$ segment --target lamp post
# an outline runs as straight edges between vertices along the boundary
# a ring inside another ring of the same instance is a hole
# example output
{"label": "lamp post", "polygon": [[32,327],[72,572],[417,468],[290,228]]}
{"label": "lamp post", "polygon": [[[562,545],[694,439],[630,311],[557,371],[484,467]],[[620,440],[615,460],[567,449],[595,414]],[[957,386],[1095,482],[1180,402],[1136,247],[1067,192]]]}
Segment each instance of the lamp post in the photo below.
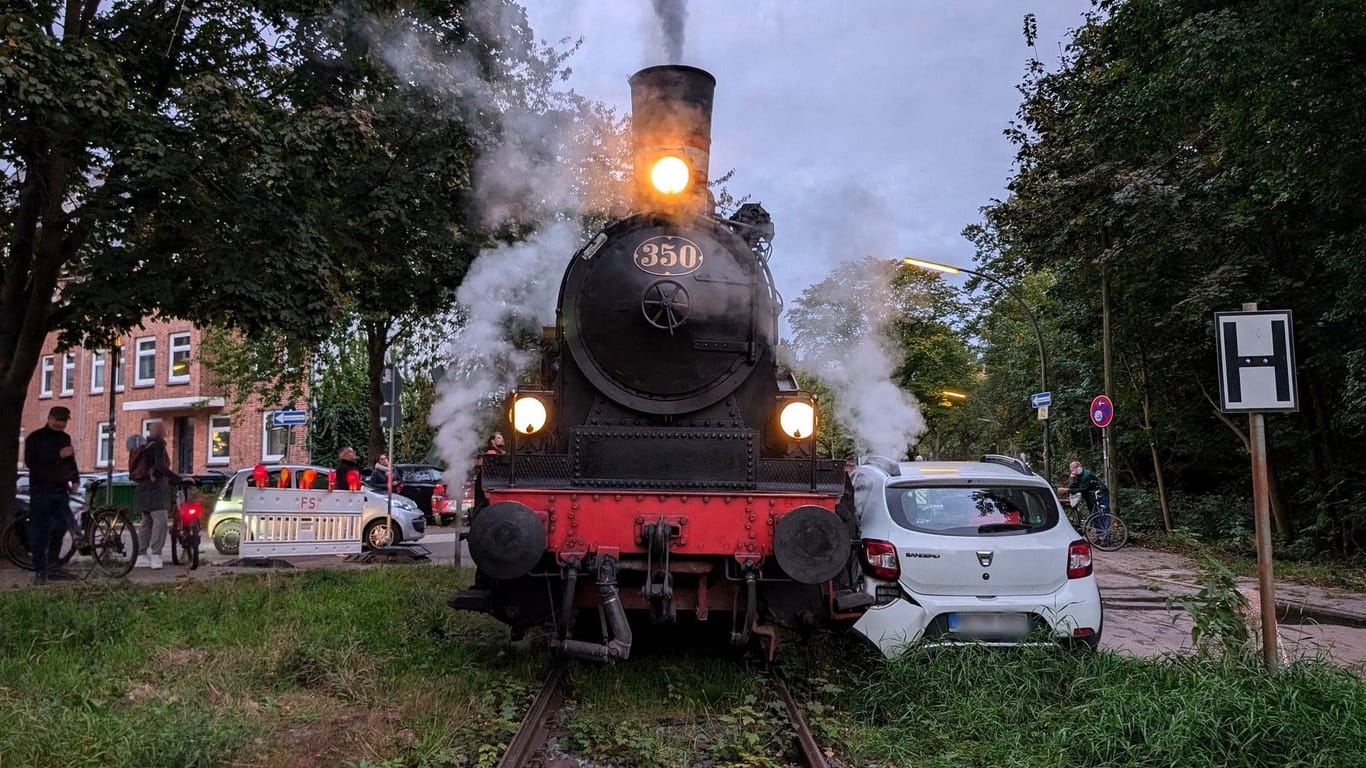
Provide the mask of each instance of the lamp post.
{"label": "lamp post", "polygon": [[114,467],[116,424],[116,387],[121,364],[122,338],[116,337],[113,342],[109,355],[108,366],[105,373],[105,385],[108,389],[109,395],[108,429],[107,434],[109,457],[106,474],[105,493],[105,503],[108,507],[113,505],[113,489],[112,482]]}
{"label": "lamp post", "polygon": [[[978,277],[1000,287],[1008,295],[1023,307],[1031,323],[1036,339],[1040,361],[1040,392],[1048,392],[1046,352],[1041,332],[1035,316],[1027,303],[1005,283],[985,273],[968,269],[910,257],[901,259],[904,264],[929,270],[950,274],[964,273]],[[1044,476],[1051,478],[1048,419],[1043,419],[1043,454]]]}

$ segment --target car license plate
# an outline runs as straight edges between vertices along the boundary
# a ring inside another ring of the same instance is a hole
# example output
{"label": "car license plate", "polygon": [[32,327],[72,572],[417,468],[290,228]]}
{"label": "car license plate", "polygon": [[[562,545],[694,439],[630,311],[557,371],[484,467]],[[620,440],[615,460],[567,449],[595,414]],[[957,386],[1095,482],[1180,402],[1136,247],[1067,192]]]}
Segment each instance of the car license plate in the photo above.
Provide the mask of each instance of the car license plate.
{"label": "car license plate", "polygon": [[1024,613],[1014,612],[974,612],[972,613],[949,613],[948,618],[948,630],[953,633],[974,636],[997,636],[1020,637],[1028,634],[1030,629],[1028,615]]}

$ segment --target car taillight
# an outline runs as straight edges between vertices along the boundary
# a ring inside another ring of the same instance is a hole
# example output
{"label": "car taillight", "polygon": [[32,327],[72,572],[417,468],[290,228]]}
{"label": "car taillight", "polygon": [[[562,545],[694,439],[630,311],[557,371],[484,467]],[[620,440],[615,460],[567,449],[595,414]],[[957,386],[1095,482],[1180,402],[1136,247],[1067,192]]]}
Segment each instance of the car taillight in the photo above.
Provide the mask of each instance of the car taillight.
{"label": "car taillight", "polygon": [[181,519],[187,522],[191,522],[202,517],[203,509],[202,504],[196,501],[183,504],[180,509]]}
{"label": "car taillight", "polygon": [[864,571],[875,578],[893,581],[899,579],[900,573],[899,560],[894,545],[888,541],[864,539],[862,543],[861,557]]}
{"label": "car taillight", "polygon": [[1069,579],[1082,578],[1092,575],[1092,553],[1090,544],[1084,540],[1076,540],[1069,545],[1066,575]]}
{"label": "car taillight", "polygon": [[440,495],[444,496],[446,493],[446,485],[443,483],[437,483],[433,490],[433,495]]}

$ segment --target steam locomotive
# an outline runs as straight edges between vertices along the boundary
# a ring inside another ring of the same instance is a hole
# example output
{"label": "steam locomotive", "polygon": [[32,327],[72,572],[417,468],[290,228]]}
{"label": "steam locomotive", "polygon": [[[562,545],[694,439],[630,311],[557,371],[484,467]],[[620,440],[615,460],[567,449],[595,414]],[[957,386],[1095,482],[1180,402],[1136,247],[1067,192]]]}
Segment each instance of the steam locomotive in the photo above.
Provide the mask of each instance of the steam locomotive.
{"label": "steam locomotive", "polygon": [[[843,463],[815,456],[816,404],[776,358],[781,301],[767,264],[774,224],[759,204],[746,204],[728,218],[718,218],[707,187],[714,78],[702,69],[657,65],[631,77],[636,211],[611,223],[568,261],[559,293],[556,325],[544,331],[538,382],[520,387],[509,397],[509,451],[483,457],[481,484],[488,501],[472,518],[468,547],[481,575],[475,587],[452,596],[452,607],[487,612],[517,630],[549,624],[552,644],[569,657],[593,660],[625,659],[631,651],[633,621],[673,622],[683,613],[703,622],[728,622],[730,641],[742,645],[757,637],[770,656],[777,650],[775,624],[807,626],[857,618],[857,593],[840,586],[848,581],[853,525],[847,502],[836,509],[846,482]],[[575,626],[582,613],[588,626],[605,630],[599,640],[579,639]]]}

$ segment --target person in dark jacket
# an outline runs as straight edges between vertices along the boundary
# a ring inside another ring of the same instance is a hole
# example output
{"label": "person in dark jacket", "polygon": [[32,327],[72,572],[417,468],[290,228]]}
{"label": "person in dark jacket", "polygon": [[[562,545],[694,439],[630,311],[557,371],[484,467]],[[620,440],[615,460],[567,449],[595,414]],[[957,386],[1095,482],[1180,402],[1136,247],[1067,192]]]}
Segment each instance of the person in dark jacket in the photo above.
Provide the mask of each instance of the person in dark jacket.
{"label": "person in dark jacket", "polygon": [[1083,467],[1079,461],[1073,460],[1070,464],[1069,482],[1067,486],[1058,486],[1058,493],[1079,494],[1085,502],[1090,513],[1094,514],[1101,509],[1108,510],[1108,492],[1104,485],[1092,471]]}
{"label": "person in dark jacket", "polygon": [[335,468],[337,475],[339,484],[346,482],[346,479],[351,471],[358,471],[358,465],[354,448],[350,446],[345,446],[339,452]]}
{"label": "person in dark jacket", "polygon": [[169,511],[174,508],[174,494],[176,490],[172,483],[180,484],[186,480],[171,469],[165,438],[166,427],[163,421],[154,421],[149,426],[146,459],[150,468],[148,480],[137,482],[135,501],[141,516],[138,532],[140,550],[137,565],[157,569],[163,568],[162,550],[166,541]]}
{"label": "person in dark jacket", "polygon": [[78,487],[79,475],[71,439],[65,430],[70,417],[70,409],[60,406],[50,408],[46,425],[30,434],[24,442],[24,461],[30,472],[29,546],[35,573],[35,582],[41,584],[51,580],[68,580],[76,577],[60,567],[58,562],[62,532],[70,526],[73,539],[79,536],[78,530],[72,526],[68,494]]}

